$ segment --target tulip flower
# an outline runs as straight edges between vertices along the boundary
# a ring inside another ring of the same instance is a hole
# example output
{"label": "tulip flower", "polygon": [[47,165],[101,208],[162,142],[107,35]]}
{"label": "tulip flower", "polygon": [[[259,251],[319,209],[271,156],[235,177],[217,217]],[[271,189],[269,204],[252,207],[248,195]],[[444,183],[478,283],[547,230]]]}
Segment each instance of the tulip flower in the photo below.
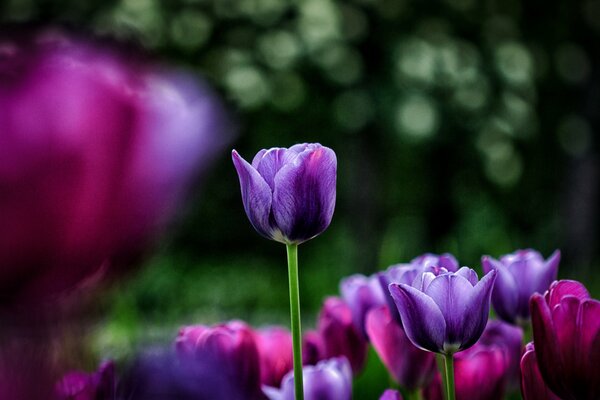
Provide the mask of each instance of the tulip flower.
{"label": "tulip flower", "polygon": [[[345,358],[341,357],[322,361],[314,366],[305,366],[303,369],[304,395],[306,400],[350,400],[352,391],[352,371],[349,363]],[[292,400],[296,399],[294,395],[294,372],[290,371],[283,379],[280,391],[269,387],[264,387],[263,389],[270,400]]]}
{"label": "tulip flower", "polygon": [[336,178],[337,162],[335,153],[330,149],[319,144],[298,144],[288,148],[274,148],[260,151],[254,158],[251,165],[234,150],[232,154],[234,164],[239,177],[244,208],[253,227],[264,237],[287,244],[293,243],[298,244],[306,241],[322,233],[330,224],[335,206],[336,192]]}
{"label": "tulip flower", "polygon": [[522,352],[523,344],[523,338],[524,334],[521,328],[501,321],[493,320],[489,320],[487,325],[481,337],[477,343],[489,346],[503,346],[505,350],[505,354],[508,364],[507,372],[509,385],[513,389],[518,389],[520,377],[519,368]]}
{"label": "tulip flower", "polygon": [[93,400],[97,399],[116,400],[116,381],[114,363],[109,361],[102,364],[97,372],[92,373],[88,373],[77,371],[69,372],[56,384],[55,391],[56,400]]}
{"label": "tulip flower", "polygon": [[320,334],[316,331],[307,331],[303,336],[302,354],[302,358],[304,365],[314,365],[318,362],[326,358],[325,353],[325,345],[323,340]]}
{"label": "tulip flower", "polygon": [[416,348],[406,335],[402,326],[394,319],[386,306],[382,306],[371,309],[367,315],[366,322],[366,328],[372,345],[394,380],[409,391],[414,391],[427,385],[435,375],[436,369],[436,361],[433,353]]}
{"label": "tulip flower", "polygon": [[[456,400],[500,400],[504,398],[505,386],[507,377],[508,363],[505,350],[502,346],[488,345],[478,343],[468,349],[455,355]],[[441,380],[439,373],[434,380],[424,391],[425,400],[443,400]]]}
{"label": "tulip flower", "polygon": [[600,381],[597,368],[600,364],[600,301],[591,299],[585,287],[580,282],[563,280],[553,283],[544,296],[535,293],[530,300],[534,343],[539,370],[549,388],[563,400],[591,400],[600,398]]}
{"label": "tulip flower", "polygon": [[459,269],[459,265],[456,259],[452,254],[446,253],[439,255],[430,253],[426,253],[422,255],[417,257],[411,261],[411,265],[420,267],[424,269],[432,267],[436,267],[443,268],[451,272],[455,272]]}
{"label": "tulip flower", "polygon": [[293,360],[292,337],[290,332],[284,328],[278,327],[272,327],[259,330],[256,334],[256,341],[258,348],[260,359],[261,383],[268,386],[279,387],[281,380],[285,374],[293,368]]}
{"label": "tulip flower", "polygon": [[385,304],[385,297],[377,276],[366,277],[360,274],[356,274],[343,279],[340,283],[340,291],[343,299],[349,305],[352,312],[353,320],[355,326],[360,333],[367,339],[367,334],[365,330],[365,318],[368,311],[374,307]]}
{"label": "tulip flower", "polygon": [[429,271],[417,276],[412,286],[405,284],[390,284],[389,290],[398,308],[406,334],[413,344],[422,349],[443,354],[445,359],[446,381],[449,400],[454,400],[453,354],[471,347],[481,336],[488,320],[490,297],[496,275],[495,271],[491,271],[479,281],[476,273],[471,269],[464,267],[455,272],[449,272],[443,268],[436,267],[434,272]]}
{"label": "tulip flower", "polygon": [[288,149],[282,148],[263,149],[254,158],[251,165],[233,149],[232,154],[233,162],[239,177],[243,205],[250,222],[259,234],[267,238],[286,244],[287,249],[291,323],[293,343],[293,353],[294,369],[298,378],[295,383],[296,387],[296,399],[302,400],[302,360],[297,246],[302,243],[322,233],[330,224],[334,211],[336,196],[337,159],[334,151],[319,144],[304,144],[296,144]]}
{"label": "tulip flower", "polygon": [[403,399],[402,395],[396,390],[388,389],[384,391],[384,392],[379,399],[380,400],[403,400]]}
{"label": "tulip flower", "polygon": [[522,395],[524,400],[559,400],[561,399],[550,390],[544,381],[539,370],[538,364],[535,352],[535,348],[532,342],[531,342],[526,345],[526,349],[520,362],[521,376],[521,387]]}
{"label": "tulip flower", "polygon": [[255,336],[249,326],[239,321],[234,321],[228,323],[210,327],[202,325],[190,326],[181,328],[175,342],[175,347],[180,364],[190,378],[198,382],[203,382],[202,391],[206,398],[261,399],[263,395],[260,386],[260,358],[255,340]]}
{"label": "tulip flower", "polygon": [[168,222],[191,179],[213,154],[224,126],[223,112],[210,90],[189,75],[147,63],[136,62],[134,57],[97,44],[57,34],[45,36],[41,33],[28,38],[0,37],[3,51],[0,57],[0,164],[0,289],[4,305],[40,304],[77,284],[100,269],[110,257],[140,249]]}
{"label": "tulip flower", "polygon": [[325,358],[329,358],[343,356],[347,358],[350,363],[353,373],[357,374],[363,369],[367,353],[367,342],[353,324],[351,308],[344,301],[339,298],[333,297],[328,297],[325,301],[318,318],[317,327],[319,334],[323,340],[325,352]]}
{"label": "tulip flower", "polygon": [[406,264],[397,264],[389,267],[386,271],[380,272],[377,275],[389,309],[394,319],[401,325],[401,318],[395,303],[389,291],[389,285],[392,283],[401,283],[409,285],[412,285],[417,276],[421,274],[423,271],[422,267],[418,265]]}
{"label": "tulip flower", "polygon": [[498,316],[507,322],[524,326],[529,324],[529,299],[533,293],[543,293],[556,278],[560,259],[560,251],[556,251],[545,261],[537,251],[531,250],[519,250],[514,253],[503,256],[499,261],[487,256],[482,257],[482,264],[484,272],[497,270],[497,278],[492,295],[492,304]]}

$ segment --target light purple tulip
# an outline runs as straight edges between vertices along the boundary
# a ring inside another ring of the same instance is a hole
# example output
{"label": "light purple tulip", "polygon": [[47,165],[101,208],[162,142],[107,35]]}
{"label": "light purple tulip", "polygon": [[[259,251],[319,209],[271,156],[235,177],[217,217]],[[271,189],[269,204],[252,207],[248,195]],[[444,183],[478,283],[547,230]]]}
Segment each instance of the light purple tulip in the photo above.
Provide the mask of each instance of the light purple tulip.
{"label": "light purple tulip", "polygon": [[367,342],[353,324],[351,308],[341,299],[336,297],[330,297],[325,300],[317,321],[317,330],[323,341],[325,353],[325,358],[330,358],[342,356],[346,357],[350,363],[353,373],[357,374],[363,369],[366,359],[368,346]]}
{"label": "light purple tulip", "polygon": [[384,391],[384,392],[379,399],[380,400],[403,400],[403,398],[401,394],[396,390],[388,389]]}
{"label": "light purple tulip", "polygon": [[521,376],[521,392],[524,400],[560,400],[560,398],[549,389],[542,377],[539,369],[534,346],[532,342],[531,342],[526,345],[525,352],[522,357],[520,364]]}
{"label": "light purple tulip", "polygon": [[541,374],[549,388],[561,398],[567,400],[591,400],[600,398],[600,381],[598,371],[600,364],[600,301],[591,299],[584,285],[575,281],[561,280],[552,284],[544,296],[536,293],[532,297],[530,303],[535,352]]}
{"label": "light purple tulip", "polygon": [[287,329],[280,327],[269,327],[257,331],[255,336],[260,358],[261,384],[275,387],[279,387],[282,379],[285,374],[293,368],[293,359],[292,338],[291,334]]}
{"label": "light purple tulip", "polygon": [[109,400],[114,400],[117,398],[116,389],[116,380],[114,363],[109,361],[100,365],[98,372],[89,373],[78,371],[69,372],[56,384],[55,391],[55,396],[56,400],[94,400],[98,399]]}
{"label": "light purple tulip", "polygon": [[260,151],[254,158],[251,164],[246,161],[234,149],[232,153],[233,162],[239,177],[244,208],[253,227],[264,237],[284,243],[302,243],[322,233],[330,224],[334,211],[336,196],[336,183],[337,161],[335,153],[330,149],[319,144],[305,144],[296,144],[289,148],[273,148]]}
{"label": "light purple tulip", "polygon": [[443,354],[450,354],[467,349],[478,340],[485,328],[488,318],[490,297],[496,275],[495,271],[491,271],[479,281],[475,271],[464,266],[456,272],[447,272],[442,268],[437,276],[432,272],[426,272],[417,277],[412,286],[405,284],[390,284],[389,290],[398,308],[405,331],[410,340],[419,348]]}
{"label": "light purple tulip", "polygon": [[392,317],[386,305],[371,309],[367,315],[366,322],[366,328],[372,345],[394,380],[402,386],[410,390],[414,390],[426,386],[434,376],[436,371],[436,364],[435,355],[430,352],[419,349],[409,340],[401,325]]}
{"label": "light purple tulip", "polygon": [[191,179],[213,154],[223,127],[223,113],[210,90],[189,75],[136,60],[131,54],[123,54],[110,48],[64,35],[39,33],[26,38],[0,38],[0,154],[0,289],[4,304],[40,303],[64,290],[72,287],[101,268],[106,259],[120,253],[138,250],[150,241],[176,211],[176,207]]}
{"label": "light purple tulip", "polygon": [[240,321],[234,321],[210,327],[202,325],[190,326],[181,328],[175,342],[175,347],[180,364],[187,377],[198,383],[202,394],[199,398],[234,398],[242,400],[251,400],[263,398],[260,382],[260,359],[255,339],[255,335],[249,326]]}
{"label": "light purple tulip", "polygon": [[[314,366],[303,366],[303,378],[304,400],[350,400],[352,392],[352,372],[349,362],[343,357],[325,360],[320,362]],[[280,391],[270,387],[263,387],[264,392],[270,400],[294,400],[294,378],[293,371],[290,371],[283,379]]]}
{"label": "light purple tulip", "polygon": [[482,257],[482,264],[484,272],[497,270],[497,277],[492,296],[492,304],[498,316],[506,322],[523,325],[529,325],[529,299],[533,293],[544,293],[556,278],[560,259],[560,251],[556,250],[546,261],[537,251],[529,250],[519,250],[514,253],[502,256],[499,261],[487,256]]}
{"label": "light purple tulip", "polygon": [[365,318],[369,310],[377,306],[385,304],[386,300],[377,276],[366,277],[360,274],[356,274],[345,278],[340,282],[340,291],[343,299],[349,306],[352,312],[353,320],[355,326],[363,335],[367,340],[367,334],[365,330]]}

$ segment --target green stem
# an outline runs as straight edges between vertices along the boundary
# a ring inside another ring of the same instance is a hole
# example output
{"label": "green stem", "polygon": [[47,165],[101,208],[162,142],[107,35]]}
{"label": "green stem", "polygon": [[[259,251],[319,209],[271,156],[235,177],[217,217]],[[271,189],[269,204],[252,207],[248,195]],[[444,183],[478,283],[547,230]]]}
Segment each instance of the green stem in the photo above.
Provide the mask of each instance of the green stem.
{"label": "green stem", "polygon": [[406,391],[405,396],[404,396],[406,400],[421,400],[422,398],[421,393],[419,389],[416,389],[412,391]]}
{"label": "green stem", "polygon": [[444,355],[444,356],[445,370],[446,379],[445,380],[446,388],[447,400],[455,400],[454,373],[453,354]]}
{"label": "green stem", "polygon": [[287,244],[288,272],[289,280],[290,307],[292,336],[293,342],[293,366],[294,374],[295,396],[295,400],[303,400],[303,386],[302,363],[300,306],[298,271],[298,258],[297,254],[298,244]]}

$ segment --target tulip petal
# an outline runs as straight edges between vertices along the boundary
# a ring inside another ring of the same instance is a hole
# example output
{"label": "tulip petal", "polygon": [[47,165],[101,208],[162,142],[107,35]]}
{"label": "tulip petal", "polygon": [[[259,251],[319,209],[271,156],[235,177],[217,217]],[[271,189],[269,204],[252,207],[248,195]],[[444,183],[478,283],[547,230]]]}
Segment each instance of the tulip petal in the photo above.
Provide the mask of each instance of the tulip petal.
{"label": "tulip petal", "polygon": [[482,266],[485,273],[493,270],[497,270],[497,276],[492,295],[492,304],[499,317],[508,322],[514,323],[515,317],[517,313],[518,301],[518,287],[514,277],[504,265],[491,257],[485,256],[482,259]]}
{"label": "tulip petal", "polygon": [[587,361],[582,363],[582,372],[585,376],[584,380],[588,386],[587,390],[589,398],[596,398],[600,397],[600,380],[597,378],[598,374],[598,367],[600,364],[600,301],[594,300],[586,300],[581,303],[580,316],[578,323],[579,333],[579,342],[580,356]]}
{"label": "tulip petal", "polygon": [[473,345],[480,337],[484,330],[488,320],[489,312],[489,305],[492,291],[497,275],[495,271],[491,271],[484,276],[472,290],[472,295],[465,313],[464,325],[462,328],[463,341],[461,345],[461,349],[465,349]]}
{"label": "tulip petal", "polygon": [[533,343],[529,343],[526,348],[526,351],[520,361],[521,373],[521,389],[524,400],[560,400],[547,386],[544,381],[539,370],[535,350]]}
{"label": "tulip petal", "polygon": [[456,270],[456,275],[462,276],[464,278],[473,286],[475,286],[478,282],[478,277],[476,273],[473,269],[466,267],[461,267],[457,272]]}
{"label": "tulip petal", "polygon": [[267,183],[273,192],[275,186],[274,181],[276,175],[283,166],[297,156],[297,154],[284,148],[272,148],[268,150],[262,150],[254,159],[252,165],[257,170],[260,175]]}
{"label": "tulip petal", "polygon": [[569,280],[562,280],[553,282],[549,289],[545,294],[545,299],[550,309],[551,310],[560,303],[561,299],[566,296],[573,296],[581,300],[584,300],[590,298],[589,292],[587,290],[584,285],[577,281]]}
{"label": "tulip petal", "polygon": [[412,287],[404,284],[392,284],[388,287],[400,314],[406,334],[414,345],[422,349],[434,352],[442,352],[443,348],[446,329],[446,324],[443,314],[432,298]]}
{"label": "tulip petal", "polygon": [[274,179],[275,188],[273,194],[273,213],[275,221],[285,237],[291,242],[300,243],[312,238],[325,230],[329,224],[334,212],[336,192],[336,176],[337,162],[335,154],[331,149],[322,146],[310,145],[292,161],[279,170]]}
{"label": "tulip petal", "polygon": [[232,157],[234,165],[238,174],[241,188],[242,200],[245,211],[253,227],[263,236],[270,239],[274,239],[276,235],[275,229],[270,226],[269,219],[272,202],[272,193],[268,184],[253,167],[234,150],[232,153]]}

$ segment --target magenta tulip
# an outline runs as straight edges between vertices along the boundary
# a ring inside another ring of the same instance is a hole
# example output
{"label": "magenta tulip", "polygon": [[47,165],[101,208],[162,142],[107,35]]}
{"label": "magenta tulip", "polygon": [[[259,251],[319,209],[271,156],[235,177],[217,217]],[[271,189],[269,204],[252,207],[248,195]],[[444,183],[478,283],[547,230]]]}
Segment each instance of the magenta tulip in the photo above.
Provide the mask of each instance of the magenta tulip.
{"label": "magenta tulip", "polygon": [[293,365],[292,346],[292,338],[291,334],[287,329],[280,327],[270,327],[256,331],[256,341],[258,348],[260,359],[261,383],[268,386],[279,387],[283,376],[292,369]]}
{"label": "magenta tulip", "polygon": [[58,382],[55,388],[55,392],[56,400],[94,400],[98,399],[109,400],[117,400],[116,387],[116,380],[114,363],[109,361],[101,364],[97,372],[89,373],[78,371],[69,372]]}
{"label": "magenta tulip", "polygon": [[525,353],[524,353],[520,363],[521,375],[521,390],[524,400],[561,400],[548,387],[544,381],[539,370],[535,349],[533,344],[531,342],[527,344]]}

